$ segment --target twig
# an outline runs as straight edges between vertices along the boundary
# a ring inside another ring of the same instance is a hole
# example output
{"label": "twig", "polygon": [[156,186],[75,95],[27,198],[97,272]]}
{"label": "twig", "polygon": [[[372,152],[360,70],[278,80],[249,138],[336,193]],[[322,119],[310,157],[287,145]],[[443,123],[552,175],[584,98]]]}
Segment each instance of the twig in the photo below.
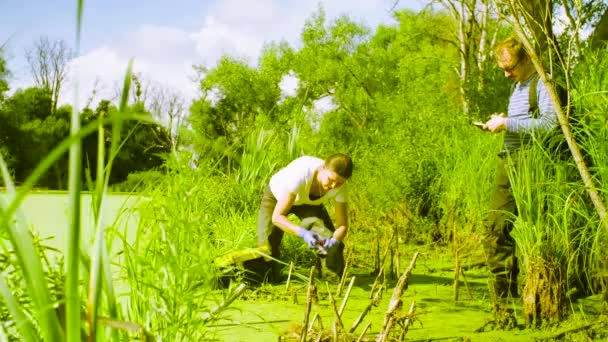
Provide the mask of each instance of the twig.
{"label": "twig", "polygon": [[607,324],[606,322],[594,322],[596,323],[592,323],[581,326],[573,329],[567,330],[557,334],[551,336],[545,337],[536,338],[535,341],[541,341],[558,340],[563,338],[568,334],[574,333],[577,332],[591,328],[597,325],[599,327],[600,327]]}
{"label": "twig", "polygon": [[341,278],[336,291],[336,297],[340,296],[344,285],[348,270],[349,265],[349,261],[347,260],[345,267],[342,273]]}
{"label": "twig", "polygon": [[369,296],[370,300],[372,297],[373,299],[374,291],[378,283],[379,279],[382,275],[384,272],[384,268],[382,268],[376,277],[373,284],[372,285]]}
{"label": "twig", "polygon": [[346,293],[344,297],[340,308],[338,312],[338,313],[340,316],[342,315],[344,310],[351,291],[355,281],[355,277],[354,275],[351,279],[349,286]]}
{"label": "twig", "polygon": [[312,297],[313,289],[312,291],[313,284],[313,280],[315,268],[313,265],[311,268],[307,292],[306,306],[304,320],[302,327],[301,339],[300,340],[301,342],[305,342],[307,338],[308,325],[309,319],[309,315],[311,310],[312,304]]}
{"label": "twig", "polygon": [[245,284],[240,284],[234,291],[227,299],[223,301],[209,313],[209,317],[213,317],[217,314],[223,309],[227,307],[239,297],[240,297],[246,286]]}
{"label": "twig", "polygon": [[415,302],[415,300],[413,300],[411,304],[410,308],[408,311],[407,317],[404,322],[403,332],[404,336],[407,334],[408,328],[410,324],[413,320],[412,318],[414,314]]}
{"label": "twig", "polygon": [[379,268],[384,268],[385,260],[386,262],[386,257],[390,249],[393,240],[395,236],[395,232],[393,231],[385,250],[384,249],[383,255],[381,261],[379,265]]}
{"label": "twig", "polygon": [[[391,280],[393,280],[395,279],[394,262],[394,251],[391,245],[390,250],[390,267],[389,265],[390,272],[390,276]],[[392,241],[391,242],[392,244]]]}
{"label": "twig", "polygon": [[288,291],[290,283],[290,281],[294,267],[293,260],[290,264],[289,272],[288,277],[286,283],[286,292]]}
{"label": "twig", "polygon": [[394,316],[396,311],[398,310],[402,303],[401,297],[405,289],[407,289],[409,278],[414,267],[417,258],[420,252],[416,252],[413,257],[407,269],[401,277],[400,277],[394,290],[389,305],[388,309],[385,315],[384,324],[378,337],[377,341],[379,342],[384,340],[388,334],[391,327],[394,322]]}
{"label": "twig", "polygon": [[379,288],[376,292],[374,296],[374,297],[355,321],[351,327],[348,332],[353,333],[369,311],[371,310],[372,306],[373,306],[378,302],[381,291],[382,293],[382,288]]}
{"label": "twig", "polygon": [[[487,262],[483,261],[478,261],[480,262],[476,262],[465,264],[460,265],[461,270],[467,270],[478,267],[485,266]],[[450,266],[446,267],[437,268],[440,270],[443,271],[449,271],[454,270],[454,267]],[[463,258],[462,255],[461,258]]]}
{"label": "twig", "polygon": [[366,333],[371,326],[372,323],[370,322],[368,322],[364,328],[362,332],[359,336],[357,340],[357,342],[359,342],[363,341],[363,338]]}
{"label": "twig", "polygon": [[313,316],[313,317],[309,324],[308,330],[311,331],[313,330],[313,327],[316,321],[319,316],[319,314],[317,311]]}
{"label": "twig", "polygon": [[393,324],[394,318],[393,316],[390,316],[387,321],[386,321],[384,326],[387,328],[385,330],[383,326],[383,328],[379,334],[376,340],[376,342],[384,342],[386,339],[390,330],[390,328]]}
{"label": "twig", "polygon": [[453,283],[454,291],[454,301],[455,303],[458,302],[459,296],[459,287],[460,283],[459,280],[460,270],[461,270],[458,264],[458,259],[457,257],[456,266],[456,267],[454,271],[454,285]]}
{"label": "twig", "polygon": [[335,317],[335,319],[334,326],[336,322],[341,330],[341,331],[345,331],[344,326],[340,316],[340,314],[337,309],[335,301],[331,293],[328,282],[326,282],[326,287],[327,287],[330,304],[333,310]]}
{"label": "twig", "polygon": [[469,298],[471,301],[473,298],[472,293],[467,281],[464,270],[462,267],[460,269],[463,279],[465,286],[466,287]]}
{"label": "twig", "polygon": [[395,243],[396,256],[395,254],[395,262],[396,276],[399,277],[400,277],[400,260],[399,241],[399,229],[397,226],[395,229],[396,234]]}

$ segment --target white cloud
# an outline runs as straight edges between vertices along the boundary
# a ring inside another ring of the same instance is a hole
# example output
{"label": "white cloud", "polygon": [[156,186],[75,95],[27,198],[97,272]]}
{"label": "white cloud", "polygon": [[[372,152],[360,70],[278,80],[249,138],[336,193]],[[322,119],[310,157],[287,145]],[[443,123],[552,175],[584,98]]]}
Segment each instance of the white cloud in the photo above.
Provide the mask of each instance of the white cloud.
{"label": "white cloud", "polygon": [[109,47],[103,46],[71,61],[69,68],[70,72],[68,77],[68,81],[62,92],[59,100],[60,104],[69,104],[76,105],[81,109],[86,103],[88,98],[91,96],[94,89],[97,93],[92,106],[94,107],[100,99],[109,99],[114,96],[113,87],[117,80],[124,78],[127,66],[128,60],[121,59],[115,51]]}
{"label": "white cloud", "polygon": [[[96,81],[98,94],[92,106],[96,105],[100,99],[113,97],[122,84],[129,59],[134,57],[134,72],[139,72],[147,79],[154,83],[170,87],[182,93],[189,101],[197,97],[198,85],[193,80],[195,73],[191,65],[214,67],[219,59],[226,54],[245,59],[255,65],[264,44],[273,41],[285,40],[297,48],[305,21],[319,8],[319,0],[262,0],[258,1],[242,0],[213,1],[206,9],[200,26],[189,24],[188,29],[178,28],[180,24],[178,18],[174,27],[143,24],[110,43],[87,52],[72,62],[79,75],[79,106],[85,105]],[[339,15],[346,14],[354,20],[372,27],[390,18],[389,8],[394,4],[394,0],[324,0],[322,5],[330,21]],[[72,103],[74,98],[67,86],[62,96],[62,102]],[[285,78],[284,88],[297,87],[293,79]],[[402,5],[410,5],[415,0],[409,0]],[[324,103],[317,108],[324,108],[328,105]],[[286,95],[290,94],[289,90],[284,90]]]}
{"label": "white cloud", "polygon": [[235,27],[230,26],[220,21],[213,17],[206,17],[204,26],[197,32],[189,35],[195,43],[197,55],[204,66],[213,67],[220,58],[224,55],[229,55],[248,58],[251,61],[257,59],[258,54],[264,42],[254,35],[249,34],[245,31]]}
{"label": "white cloud", "polygon": [[195,72],[192,67],[196,55],[193,42],[187,32],[168,27],[144,26],[128,36],[126,40],[112,47],[106,46],[93,50],[73,60],[71,64],[70,84],[61,97],[60,103],[74,103],[74,94],[75,76],[79,78],[78,97],[78,107],[84,106],[95,89],[96,94],[91,106],[95,107],[99,100],[104,99],[114,100],[122,87],[129,60],[133,58],[133,73],[140,73],[144,79],[152,84],[170,88],[180,93],[189,100],[193,99],[197,93],[197,86],[193,80]]}

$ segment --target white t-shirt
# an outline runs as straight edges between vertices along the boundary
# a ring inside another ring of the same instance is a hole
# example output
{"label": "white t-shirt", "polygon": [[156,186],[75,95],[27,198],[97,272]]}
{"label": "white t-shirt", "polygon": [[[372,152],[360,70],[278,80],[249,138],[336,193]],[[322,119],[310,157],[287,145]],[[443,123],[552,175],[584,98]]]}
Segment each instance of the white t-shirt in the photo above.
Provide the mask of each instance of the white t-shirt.
{"label": "white t-shirt", "polygon": [[346,183],[337,188],[329,191],[323,196],[315,200],[309,198],[310,189],[312,184],[315,171],[324,164],[324,160],[314,157],[308,156],[304,156],[294,160],[271,177],[269,184],[271,191],[276,199],[287,195],[292,192],[296,194],[294,205],[310,204],[314,205],[318,205],[329,199],[334,198],[338,202],[346,203],[348,191]]}

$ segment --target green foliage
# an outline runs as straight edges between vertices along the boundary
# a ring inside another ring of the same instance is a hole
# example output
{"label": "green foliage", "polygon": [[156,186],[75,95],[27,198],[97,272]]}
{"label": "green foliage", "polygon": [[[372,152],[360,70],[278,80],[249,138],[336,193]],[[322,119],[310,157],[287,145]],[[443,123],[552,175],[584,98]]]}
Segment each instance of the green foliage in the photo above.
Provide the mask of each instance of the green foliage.
{"label": "green foliage", "polygon": [[1,46],[0,49],[0,103],[1,105],[4,99],[4,92],[8,90],[9,89],[7,79],[9,72],[7,68],[6,67],[6,61],[4,58],[4,52]]}
{"label": "green foliage", "polygon": [[[126,121],[123,125],[119,137],[121,144],[114,157],[117,163],[113,166],[110,176],[110,185],[126,181],[130,173],[152,170],[160,170],[164,164],[164,159],[171,151],[171,138],[166,128],[155,122],[140,102],[136,103],[129,109],[131,113],[139,116],[139,120]],[[100,102],[94,113],[91,109],[85,109],[81,117],[83,123],[95,122],[99,118],[106,117],[112,119],[122,114],[109,101],[105,100]],[[98,152],[98,136],[89,136],[83,143],[84,158],[83,165],[90,170],[95,170],[97,166]],[[112,125],[104,125],[105,137],[111,137]],[[106,140],[104,145],[108,151],[112,141]]]}
{"label": "green foliage", "polygon": [[191,341],[207,338],[209,333],[206,327],[221,316],[221,311],[209,314],[222,298],[215,298],[211,291],[216,285],[216,271],[212,263],[215,258],[226,252],[254,245],[255,238],[251,213],[243,203],[241,187],[232,179],[215,173],[211,164],[193,171],[183,162],[170,160],[170,171],[156,186],[143,193],[150,199],[140,205],[140,221],[134,242],[126,248],[126,268],[131,296],[131,318],[137,321],[154,323],[150,328],[154,335],[163,339]]}
{"label": "green foliage", "polygon": [[[153,120],[142,102],[127,106],[131,80],[129,72],[120,106],[102,100],[95,110],[88,108],[81,113],[79,135],[66,140],[72,108],[64,107],[51,114],[50,94],[34,87],[17,92],[0,104],[0,152],[5,161],[4,174],[13,173],[20,183],[32,172],[40,185],[62,188],[67,182],[67,162],[57,150],[82,141],[83,167],[88,170],[90,188],[95,190],[95,211],[98,220],[107,190],[140,192],[144,199],[137,209],[141,219],[132,239],[131,231],[119,232],[123,239],[122,274],[128,286],[128,309],[121,311],[114,295],[103,225],[99,220],[95,244],[83,249],[90,289],[91,320],[103,313],[141,323],[147,331],[162,340],[200,340],[210,338],[210,325],[221,317],[226,307],[217,303],[234,295],[234,290],[214,291],[219,275],[212,260],[227,253],[256,245],[256,220],[260,197],[272,173],[304,153],[321,157],[333,152],[346,152],[354,158],[355,172],[349,183],[350,230],[347,239],[347,252],[355,252],[357,261],[370,264],[376,252],[394,232],[404,239],[426,244],[463,240],[478,233],[487,210],[487,197],[492,184],[500,136],[483,133],[470,126],[461,109],[459,48],[453,43],[457,23],[447,13],[431,11],[394,13],[395,23],[372,30],[343,16],[329,23],[322,8],[306,22],[301,35],[301,47],[294,49],[284,42],[267,44],[255,66],[225,55],[214,69],[202,70],[201,95],[190,107],[188,139],[192,147],[172,154],[170,134]],[[515,233],[525,264],[535,255],[551,256],[567,279],[566,285],[598,291],[602,284],[592,276],[605,271],[603,255],[607,238],[590,206],[570,164],[554,164],[541,149],[524,175],[513,175],[521,213]],[[583,110],[583,123],[577,130],[601,188],[608,177],[606,129],[606,55],[587,55],[575,69],[575,105]],[[473,69],[471,84],[464,85],[472,99],[470,117],[485,118],[491,112],[505,112],[510,84],[495,67],[479,75]],[[282,244],[283,260],[306,268],[313,260],[311,251],[295,236],[286,235]],[[287,76],[298,80],[294,97],[281,93],[281,83]],[[80,250],[74,239],[71,247],[72,277],[83,280],[76,272],[75,254]],[[72,338],[82,325],[72,310]],[[0,97],[3,91],[4,61],[0,58]],[[17,288],[17,276],[0,289]],[[508,28],[497,27],[497,38],[506,35]],[[330,108],[319,108],[319,100],[331,102]],[[29,303],[20,308],[29,314]],[[11,292],[3,291],[7,303]],[[48,169],[48,178],[39,178]],[[10,314],[19,318],[19,309]],[[470,63],[478,62],[472,53]],[[98,134],[88,135],[100,126]]]}
{"label": "green foliage", "polygon": [[[71,113],[71,107],[60,107],[55,113],[51,113],[51,97],[48,91],[37,88],[29,88],[25,90],[19,90],[11,97],[6,100],[0,110],[0,119],[3,123],[0,133],[0,141],[7,151],[9,165],[14,171],[16,182],[23,182],[41,160],[62,140],[69,134],[69,117]],[[64,188],[67,168],[66,163],[67,159],[63,158],[55,164],[51,172],[45,179],[41,180],[41,185],[56,188]]]}

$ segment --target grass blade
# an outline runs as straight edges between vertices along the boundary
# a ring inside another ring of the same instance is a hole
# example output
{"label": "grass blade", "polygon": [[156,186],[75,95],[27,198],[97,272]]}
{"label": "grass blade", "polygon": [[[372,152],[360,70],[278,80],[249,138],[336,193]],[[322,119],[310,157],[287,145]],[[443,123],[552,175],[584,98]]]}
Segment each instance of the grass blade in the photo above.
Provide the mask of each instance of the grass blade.
{"label": "grass blade", "polygon": [[38,339],[32,334],[35,330],[33,325],[20,309],[18,304],[14,297],[12,291],[8,287],[3,276],[0,274],[0,291],[2,294],[5,303],[9,311],[14,319],[16,323],[17,328],[20,333],[22,338],[26,341],[38,341]]}
{"label": "grass blade", "polygon": [[[20,220],[15,222],[11,222],[11,218],[18,205],[14,205],[17,200],[17,196],[14,196],[10,204],[7,205],[4,200],[0,198],[0,229],[5,229],[13,247],[26,282],[28,292],[35,306],[35,313],[42,331],[42,335],[48,340],[54,340],[61,339],[63,334],[58,318],[53,307],[51,297],[45,279],[41,262],[28,229],[25,225],[25,220]],[[15,188],[9,176],[6,164],[0,154],[0,168],[2,171],[3,178],[9,192],[15,195]],[[12,295],[2,279],[2,286],[3,296],[10,309]],[[18,322],[22,321],[22,315],[18,307],[14,306],[10,311]],[[28,331],[34,332],[30,327],[25,327]],[[27,335],[23,335],[24,338],[29,338]],[[15,209],[9,212],[11,208]]]}
{"label": "grass blade", "polygon": [[[82,147],[81,140],[79,139],[70,144],[69,169],[69,211],[71,219],[66,247],[67,270],[65,290],[66,294],[66,321],[67,341],[72,342],[81,341],[80,305],[79,274],[80,240],[80,232],[82,173]],[[77,104],[78,78],[76,78],[75,93],[75,103],[71,118],[71,136],[77,135],[81,129],[79,112]],[[83,0],[78,0],[76,24],[76,57],[79,53],[81,28],[83,9]]]}
{"label": "grass blade", "polygon": [[[112,117],[112,141],[110,153],[111,157],[107,164],[104,168],[105,142],[103,127],[100,122],[98,143],[97,180],[95,195],[97,199],[94,205],[94,210],[97,214],[96,221],[96,234],[93,255],[91,259],[91,270],[89,286],[88,317],[92,340],[97,334],[97,319],[99,315],[99,301],[101,296],[102,282],[102,270],[105,270],[106,286],[108,297],[108,303],[114,317],[117,316],[116,301],[111,280],[112,278],[109,262],[106,260],[108,256],[105,244],[105,236],[103,226],[103,209],[108,187],[114,157],[120,148],[120,137],[123,123],[126,113],[132,73],[132,68],[133,60],[131,59],[127,68],[119,112]],[[102,178],[104,181],[103,185],[101,182]],[[114,330],[112,334],[117,334]]]}

